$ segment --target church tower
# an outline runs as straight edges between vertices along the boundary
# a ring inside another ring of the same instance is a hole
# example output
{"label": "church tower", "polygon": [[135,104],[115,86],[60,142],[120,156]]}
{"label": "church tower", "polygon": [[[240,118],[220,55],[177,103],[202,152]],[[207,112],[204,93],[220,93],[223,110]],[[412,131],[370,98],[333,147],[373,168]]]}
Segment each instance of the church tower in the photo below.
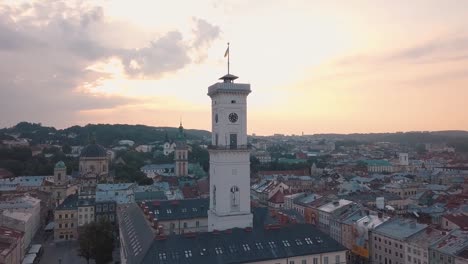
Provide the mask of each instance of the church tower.
{"label": "church tower", "polygon": [[174,154],[175,166],[175,174],[177,177],[188,176],[188,147],[185,140],[185,137],[183,128],[182,123],[180,123],[179,130],[177,137],[175,150]]}
{"label": "church tower", "polygon": [[61,203],[67,196],[67,188],[68,182],[65,163],[62,161],[60,161],[55,165],[54,170],[54,184],[52,188],[52,192],[53,198],[57,205]]}
{"label": "church tower", "polygon": [[210,208],[208,212],[208,231],[236,228],[252,227],[253,217],[250,206],[250,150],[247,144],[247,97],[251,91],[250,84],[233,83],[238,77],[228,74],[220,78],[222,82],[215,83],[208,88],[208,94],[212,101],[212,143],[209,147],[210,163]]}

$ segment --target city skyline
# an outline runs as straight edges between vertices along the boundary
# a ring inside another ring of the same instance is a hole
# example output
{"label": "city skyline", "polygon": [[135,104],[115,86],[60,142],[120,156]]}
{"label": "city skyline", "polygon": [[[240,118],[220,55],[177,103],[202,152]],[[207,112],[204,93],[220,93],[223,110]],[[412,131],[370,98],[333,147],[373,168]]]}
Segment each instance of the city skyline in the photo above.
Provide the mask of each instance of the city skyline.
{"label": "city skyline", "polygon": [[231,42],[231,72],[240,77],[239,82],[251,84],[253,93],[249,97],[249,134],[267,135],[275,133],[293,134],[391,132],[403,131],[468,130],[468,120],[464,111],[468,80],[468,23],[464,17],[468,4],[455,1],[396,1],[392,3],[361,1],[359,7],[350,3],[297,1],[293,6],[281,3],[237,1],[233,2],[207,1],[195,4],[182,1],[160,5],[142,1],[133,3],[100,1],[96,2],[79,1],[75,3],[42,1],[33,3],[6,1],[0,5],[0,93],[1,127],[11,126],[20,121],[38,122],[59,128],[90,123],[121,123],[176,127],[182,117],[184,127],[209,130],[211,121],[206,88],[226,72],[226,61],[223,57],[227,42]]}

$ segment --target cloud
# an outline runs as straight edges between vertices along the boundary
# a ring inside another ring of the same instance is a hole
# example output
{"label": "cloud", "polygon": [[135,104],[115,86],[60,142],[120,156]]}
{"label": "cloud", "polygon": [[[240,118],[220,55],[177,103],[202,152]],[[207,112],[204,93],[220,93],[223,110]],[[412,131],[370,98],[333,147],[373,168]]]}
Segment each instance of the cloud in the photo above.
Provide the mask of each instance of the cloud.
{"label": "cloud", "polygon": [[[73,123],[78,118],[77,113],[84,110],[105,109],[136,103],[134,98],[111,97],[89,92],[84,87],[110,77],[107,73],[90,70],[88,66],[114,58],[120,59],[129,78],[160,78],[163,74],[180,70],[197,58],[192,58],[193,51],[203,45],[209,45],[218,35],[217,27],[201,19],[195,20],[197,34],[192,39],[187,39],[181,32],[176,30],[164,33],[149,43],[130,46],[108,41],[118,36],[124,38],[128,36],[135,36],[136,32],[129,27],[122,27],[122,21],[115,21],[106,18],[105,10],[86,1],[56,1],[52,0],[19,4],[0,3],[0,111],[1,115],[0,126],[11,125],[20,120],[36,121],[43,122],[48,119],[53,124]],[[192,42],[198,44],[192,46]]]}
{"label": "cloud", "polygon": [[376,65],[395,63],[413,63],[417,64],[424,63],[441,63],[449,61],[458,61],[468,59],[468,33],[464,32],[456,34],[448,34],[406,47],[395,50],[388,50],[380,53],[366,54],[357,54],[341,58],[334,63],[339,66],[347,66],[359,64]]}
{"label": "cloud", "polygon": [[158,77],[163,73],[177,70],[182,68],[191,61],[187,53],[188,47],[183,43],[182,34],[176,30],[168,33],[162,37],[150,43],[149,46],[140,49],[127,51],[122,51],[123,62],[127,73],[133,75]]}
{"label": "cloud", "polygon": [[193,30],[193,32],[195,36],[194,42],[193,44],[195,48],[205,47],[210,44],[214,40],[219,37],[220,33],[220,31],[219,27],[213,25],[202,19],[197,18],[193,18],[193,22],[194,21],[196,26]]}

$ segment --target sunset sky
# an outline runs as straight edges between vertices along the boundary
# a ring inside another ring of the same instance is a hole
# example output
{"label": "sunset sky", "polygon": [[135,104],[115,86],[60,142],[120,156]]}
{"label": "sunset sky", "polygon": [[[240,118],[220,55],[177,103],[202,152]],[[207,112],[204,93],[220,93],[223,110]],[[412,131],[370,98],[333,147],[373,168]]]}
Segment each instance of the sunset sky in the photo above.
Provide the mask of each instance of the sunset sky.
{"label": "sunset sky", "polygon": [[293,134],[416,131],[423,130],[468,130],[468,1],[453,0],[339,1],[210,0],[184,1],[127,0],[85,1],[18,1],[0,0],[0,127],[11,126],[20,121],[38,122],[60,128],[91,123],[121,123],[160,126],[177,126],[181,117],[186,128],[210,129],[210,98],[206,95],[208,86],[226,73],[226,61],[223,57],[227,42],[231,42],[231,72],[239,77],[238,82],[249,82],[253,91],[249,97],[248,132],[264,135],[279,133]]}

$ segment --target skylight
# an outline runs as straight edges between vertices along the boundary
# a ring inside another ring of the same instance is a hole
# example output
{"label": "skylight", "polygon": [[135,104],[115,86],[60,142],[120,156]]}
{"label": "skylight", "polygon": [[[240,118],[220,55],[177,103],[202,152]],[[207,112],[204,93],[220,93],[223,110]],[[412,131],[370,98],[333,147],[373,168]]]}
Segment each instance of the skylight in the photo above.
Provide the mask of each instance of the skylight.
{"label": "skylight", "polygon": [[200,255],[203,256],[207,255],[207,250],[208,249],[204,248],[200,251]]}
{"label": "skylight", "polygon": [[256,245],[257,249],[260,249],[258,250],[263,249],[263,245],[259,242],[257,242]]}
{"label": "skylight", "polygon": [[185,257],[187,258],[192,257],[192,253],[191,250],[185,250]]}
{"label": "skylight", "polygon": [[250,251],[250,248],[248,244],[243,244],[243,247],[244,251]]}
{"label": "skylight", "polygon": [[187,211],[187,208],[183,208],[180,210],[184,213],[188,212]]}
{"label": "skylight", "polygon": [[166,254],[167,253],[162,252],[164,253],[159,253],[159,259],[162,260],[166,260],[167,259]]}
{"label": "skylight", "polygon": [[312,240],[308,237],[306,238],[305,239],[305,240],[307,244],[312,245],[313,244]]}
{"label": "skylight", "polygon": [[272,248],[276,248],[276,245],[274,241],[272,241],[268,242],[268,243],[270,247],[270,248],[274,249]]}
{"label": "skylight", "polygon": [[302,245],[302,243],[300,239],[296,239],[295,241],[297,245]]}
{"label": "skylight", "polygon": [[172,213],[172,210],[171,209],[167,209],[167,213],[170,214]]}
{"label": "skylight", "polygon": [[223,250],[219,247],[216,247],[215,250],[216,254],[221,255],[219,254],[223,254]]}
{"label": "skylight", "polygon": [[197,208],[192,208],[193,213],[194,212],[197,212]]}
{"label": "skylight", "polygon": [[282,242],[285,247],[290,247],[290,244],[288,240],[283,240]]}

